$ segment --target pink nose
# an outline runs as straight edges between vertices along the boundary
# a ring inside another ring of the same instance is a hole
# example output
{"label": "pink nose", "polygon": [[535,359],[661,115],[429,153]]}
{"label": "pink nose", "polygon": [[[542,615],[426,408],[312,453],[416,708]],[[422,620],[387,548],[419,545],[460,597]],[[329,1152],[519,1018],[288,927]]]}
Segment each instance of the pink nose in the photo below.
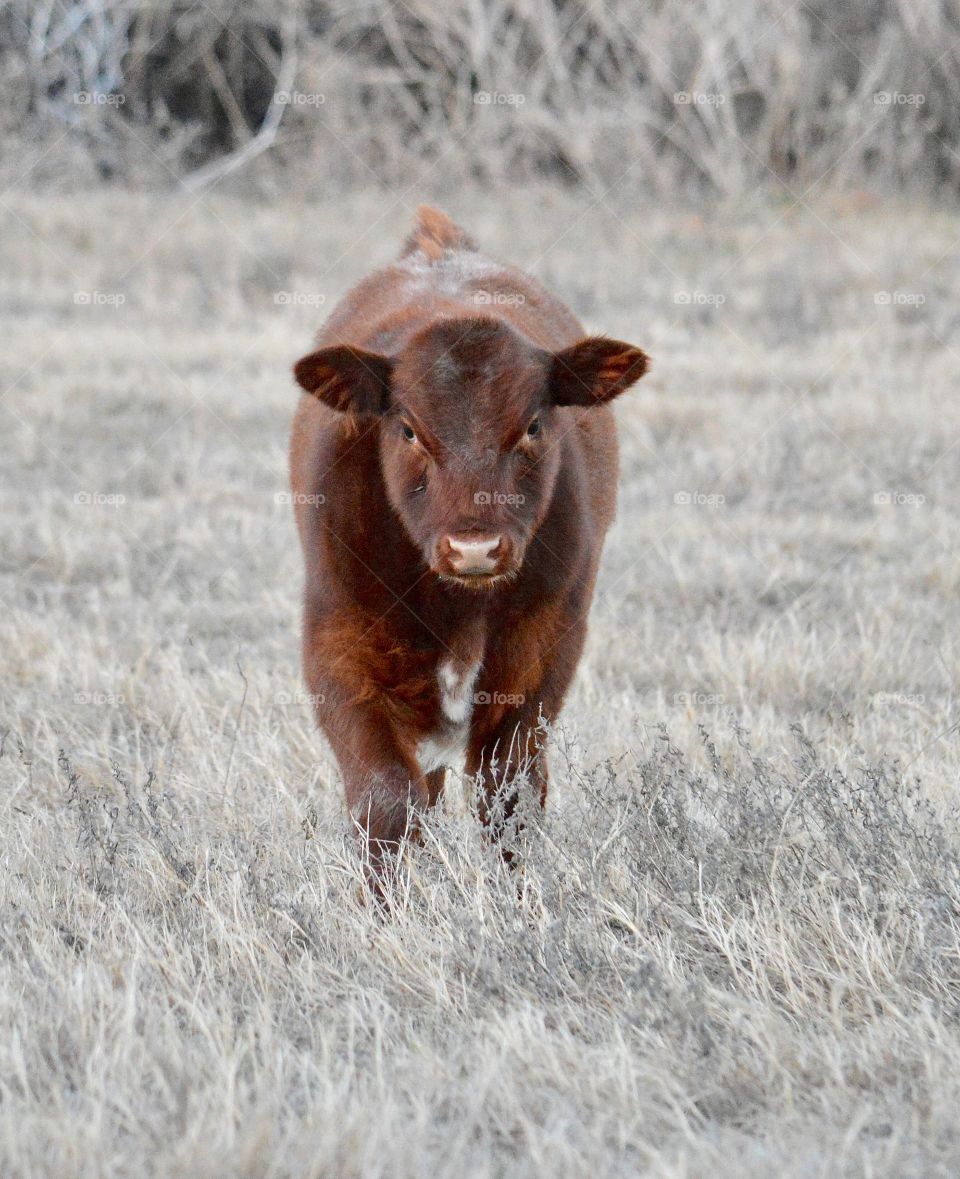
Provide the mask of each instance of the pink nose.
{"label": "pink nose", "polygon": [[496,569],[497,561],[493,555],[499,547],[501,540],[501,536],[480,540],[459,540],[451,536],[446,538],[450,549],[450,562],[457,572],[463,574],[483,574],[492,572]]}

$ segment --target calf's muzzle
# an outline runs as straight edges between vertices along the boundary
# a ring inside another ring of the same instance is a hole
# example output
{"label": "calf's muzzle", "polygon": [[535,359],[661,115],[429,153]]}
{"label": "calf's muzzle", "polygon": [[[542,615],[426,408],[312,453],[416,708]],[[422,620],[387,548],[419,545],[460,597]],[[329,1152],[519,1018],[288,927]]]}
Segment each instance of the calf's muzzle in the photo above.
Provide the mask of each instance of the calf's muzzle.
{"label": "calf's muzzle", "polygon": [[507,546],[502,535],[488,536],[471,534],[462,536],[448,535],[442,538],[437,547],[437,560],[439,571],[458,577],[491,576],[502,572],[507,558]]}

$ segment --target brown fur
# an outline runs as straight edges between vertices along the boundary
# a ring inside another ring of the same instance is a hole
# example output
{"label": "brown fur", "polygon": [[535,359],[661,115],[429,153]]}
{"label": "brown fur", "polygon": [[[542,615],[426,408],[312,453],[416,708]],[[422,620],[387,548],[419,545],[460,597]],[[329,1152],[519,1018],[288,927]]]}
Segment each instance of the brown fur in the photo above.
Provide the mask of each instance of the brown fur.
{"label": "brown fur", "polygon": [[426,205],[422,205],[417,207],[417,224],[404,244],[401,257],[405,257],[417,251],[421,251],[432,261],[438,260],[447,249],[460,249],[477,250],[473,240],[441,211]]}
{"label": "brown fur", "polygon": [[[497,829],[516,806],[515,777],[526,767],[545,803],[548,777],[539,732],[557,715],[580,656],[603,538],[614,514],[617,465],[615,424],[607,403],[643,375],[649,360],[637,347],[597,337],[586,338],[570,311],[528,275],[485,259],[465,233],[439,211],[424,207],[398,261],[366,278],[340,302],[318,337],[318,348],[294,367],[302,395],[291,438],[291,480],[306,570],[303,646],[305,679],[315,699],[318,722],[330,741],[344,777],[348,805],[375,859],[416,826],[417,813],[441,797],[444,769],[421,764],[421,751],[453,738],[462,708],[466,769],[481,779],[481,818]],[[482,569],[463,572],[463,554],[471,543],[480,545]]]}

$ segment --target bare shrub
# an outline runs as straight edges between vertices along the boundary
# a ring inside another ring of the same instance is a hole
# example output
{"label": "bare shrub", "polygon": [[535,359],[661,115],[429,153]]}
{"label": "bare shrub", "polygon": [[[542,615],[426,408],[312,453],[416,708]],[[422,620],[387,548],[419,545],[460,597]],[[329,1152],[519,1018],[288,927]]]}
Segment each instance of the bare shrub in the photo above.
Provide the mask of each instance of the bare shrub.
{"label": "bare shrub", "polygon": [[402,183],[426,168],[449,177],[550,179],[664,192],[693,187],[731,194],[781,181],[802,189],[829,174],[834,184],[956,185],[958,132],[954,114],[960,88],[960,24],[950,5],[815,2],[783,7],[777,0],[682,0],[571,5],[552,0],[432,3],[269,5],[259,0],[223,0],[210,4],[10,0],[0,14],[4,36],[0,72],[8,96],[7,132],[51,138],[63,135],[100,174],[128,179],[140,172],[182,176],[231,156],[246,161],[270,148],[272,166],[321,188],[352,181]]}

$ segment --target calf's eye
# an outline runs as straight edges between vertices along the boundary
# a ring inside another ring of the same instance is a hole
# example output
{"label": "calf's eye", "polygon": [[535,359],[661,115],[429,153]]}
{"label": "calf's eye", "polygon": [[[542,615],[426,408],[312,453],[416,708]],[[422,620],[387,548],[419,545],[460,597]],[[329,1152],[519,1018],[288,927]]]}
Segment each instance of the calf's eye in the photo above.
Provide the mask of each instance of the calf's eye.
{"label": "calf's eye", "polygon": [[402,429],[403,435],[408,441],[412,442],[416,441],[416,434],[412,427],[408,423],[404,422],[402,425]]}
{"label": "calf's eye", "polygon": [[541,428],[541,423],[539,418],[534,418],[529,424],[526,432],[528,437],[532,438],[537,436],[540,432]]}

